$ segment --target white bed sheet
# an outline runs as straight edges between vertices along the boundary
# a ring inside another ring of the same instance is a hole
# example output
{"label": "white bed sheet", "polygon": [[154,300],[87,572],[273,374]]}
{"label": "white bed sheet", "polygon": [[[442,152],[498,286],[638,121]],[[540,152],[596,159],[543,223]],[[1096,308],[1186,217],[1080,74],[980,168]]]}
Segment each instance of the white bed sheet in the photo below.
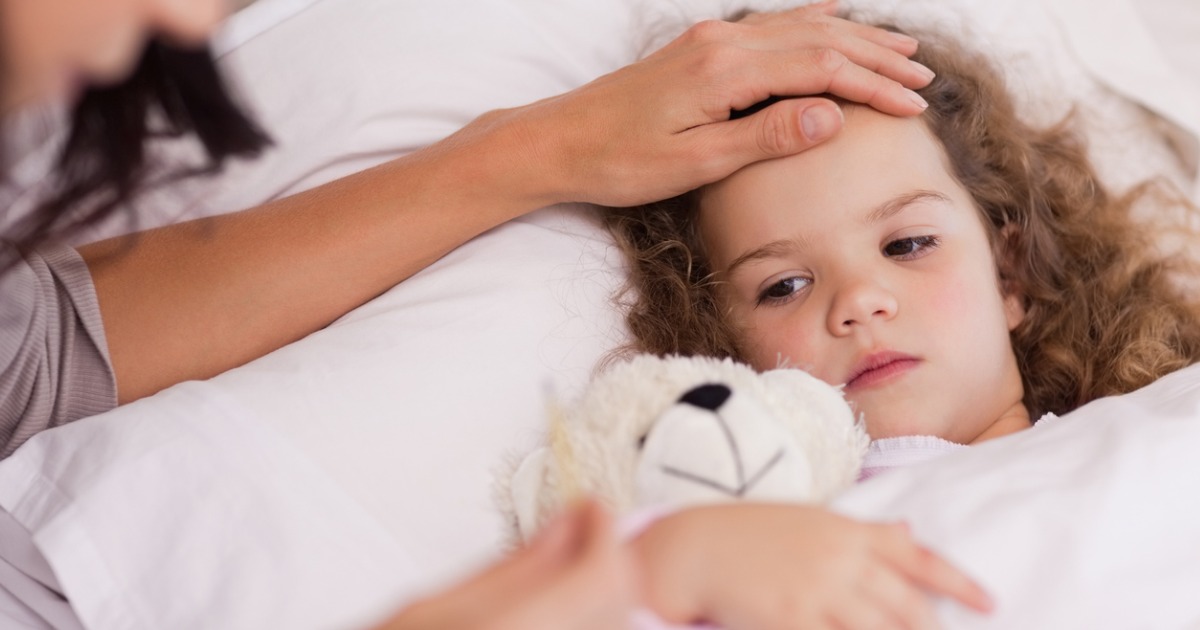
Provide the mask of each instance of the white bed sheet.
{"label": "white bed sheet", "polygon": [[[490,232],[322,332],[209,382],[184,384],[137,404],[40,436],[0,466],[0,504],[27,529],[89,628],[354,627],[467,570],[496,552],[505,530],[490,500],[490,475],[505,452],[522,450],[541,428],[542,394],[547,382],[568,396],[625,333],[608,297],[622,276],[606,236],[585,209],[549,209]],[[153,223],[232,210],[307,188],[433,142],[487,109],[518,104],[566,90],[633,59],[639,47],[634,25],[649,23],[654,15],[718,15],[736,3],[719,0],[445,0],[436,3],[393,0],[258,0],[219,46],[279,144],[262,160],[145,200]],[[1114,122],[1100,137],[1109,174],[1132,176],[1162,169],[1184,184],[1194,184],[1195,164],[1163,143],[1159,130],[1168,128],[1184,148],[1196,144],[1200,108],[1187,76],[1144,85],[1136,75],[1157,63],[1155,39],[1142,33],[1127,50],[1142,64],[1085,64],[1075,57],[1099,48],[1068,43],[1118,41],[1139,27],[1125,0],[1091,4],[1087,15],[1070,14],[1071,2],[908,1],[912,11],[961,11],[974,16],[978,34],[1004,40],[1013,62],[1065,71],[1072,95],[1104,104],[1096,120]],[[991,494],[1019,535],[1037,535],[1014,516],[1024,497],[995,488],[990,472],[952,459],[938,474],[961,476],[964,489]],[[901,476],[846,504],[846,509],[886,516],[904,508],[888,500],[915,494]],[[920,504],[932,514],[918,532],[945,540],[937,505]],[[162,146],[164,160],[187,159],[188,147]],[[946,550],[972,568],[974,548]],[[1031,593],[1017,589],[1003,601],[1022,606]],[[983,576],[986,583],[1008,589],[1007,576]],[[1080,486],[1078,501],[1105,498]],[[1126,89],[1146,107],[1114,97]],[[1129,452],[1105,452],[1115,467]],[[1094,592],[1081,583],[1054,592]],[[109,223],[96,236],[128,228]],[[985,528],[975,544],[993,545]],[[1039,615],[1036,600],[1022,614]]]}

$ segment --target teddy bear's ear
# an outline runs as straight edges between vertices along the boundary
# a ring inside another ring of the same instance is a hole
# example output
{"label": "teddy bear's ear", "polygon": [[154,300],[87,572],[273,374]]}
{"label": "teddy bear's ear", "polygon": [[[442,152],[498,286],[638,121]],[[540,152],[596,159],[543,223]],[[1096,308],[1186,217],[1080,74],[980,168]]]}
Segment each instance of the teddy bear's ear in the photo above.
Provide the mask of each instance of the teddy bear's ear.
{"label": "teddy bear's ear", "polygon": [[539,526],[539,492],[543,486],[548,460],[551,454],[549,448],[543,447],[532,451],[523,459],[513,475],[509,489],[520,538],[527,541],[535,534]]}

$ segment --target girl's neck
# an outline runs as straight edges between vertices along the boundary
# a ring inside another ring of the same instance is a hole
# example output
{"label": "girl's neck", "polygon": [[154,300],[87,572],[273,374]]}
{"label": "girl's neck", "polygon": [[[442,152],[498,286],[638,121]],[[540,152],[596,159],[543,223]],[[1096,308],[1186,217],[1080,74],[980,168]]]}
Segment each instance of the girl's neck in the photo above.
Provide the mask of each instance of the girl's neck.
{"label": "girl's neck", "polygon": [[1030,428],[1032,424],[1028,410],[1022,402],[1018,401],[1006,411],[992,424],[973,440],[969,444],[977,444],[984,441],[1000,437],[1026,429]]}

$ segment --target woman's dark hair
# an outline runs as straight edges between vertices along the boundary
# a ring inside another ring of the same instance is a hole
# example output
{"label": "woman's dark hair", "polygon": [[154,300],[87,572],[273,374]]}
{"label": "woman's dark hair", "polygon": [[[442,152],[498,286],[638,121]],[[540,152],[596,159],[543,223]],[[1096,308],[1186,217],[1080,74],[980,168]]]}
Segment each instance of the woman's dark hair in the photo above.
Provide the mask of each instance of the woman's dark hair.
{"label": "woman's dark hair", "polygon": [[156,181],[169,181],[181,176],[218,171],[229,156],[256,156],[270,141],[264,131],[238,107],[220,74],[208,47],[183,49],[154,40],[148,44],[134,72],[120,84],[86,90],[71,112],[70,129],[57,160],[51,183],[52,196],[4,236],[19,251],[27,251],[47,241],[71,235],[116,213],[149,183],[145,144],[152,138],[193,135],[205,149],[207,163]]}

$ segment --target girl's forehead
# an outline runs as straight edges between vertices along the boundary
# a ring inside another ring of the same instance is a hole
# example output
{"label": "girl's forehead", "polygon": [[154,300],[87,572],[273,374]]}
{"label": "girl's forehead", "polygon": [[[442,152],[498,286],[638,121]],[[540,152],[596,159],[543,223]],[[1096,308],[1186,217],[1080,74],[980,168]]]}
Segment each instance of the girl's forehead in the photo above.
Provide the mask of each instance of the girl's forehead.
{"label": "girl's forehead", "polygon": [[[811,244],[851,234],[871,234],[886,223],[872,218],[885,215],[889,206],[907,207],[906,197],[924,200],[920,207],[953,209],[950,215],[940,214],[943,219],[968,217],[983,225],[972,198],[950,171],[950,164],[941,145],[921,118],[895,118],[862,106],[849,109],[843,130],[830,141],[797,155],[754,164],[703,190],[699,200],[699,234],[705,255],[714,269],[722,270],[747,253],[782,239]],[[901,216],[929,221],[933,217],[923,210],[916,215],[907,211]]]}
{"label": "girl's forehead", "polygon": [[796,212],[825,212],[835,208],[842,212],[868,212],[889,197],[913,189],[939,189],[957,187],[942,147],[922,119],[893,117],[864,106],[846,106],[846,122],[841,132],[827,142],[796,155],[753,164],[704,189],[699,197],[702,229],[713,219],[729,218],[731,214],[743,215],[783,204]]}

